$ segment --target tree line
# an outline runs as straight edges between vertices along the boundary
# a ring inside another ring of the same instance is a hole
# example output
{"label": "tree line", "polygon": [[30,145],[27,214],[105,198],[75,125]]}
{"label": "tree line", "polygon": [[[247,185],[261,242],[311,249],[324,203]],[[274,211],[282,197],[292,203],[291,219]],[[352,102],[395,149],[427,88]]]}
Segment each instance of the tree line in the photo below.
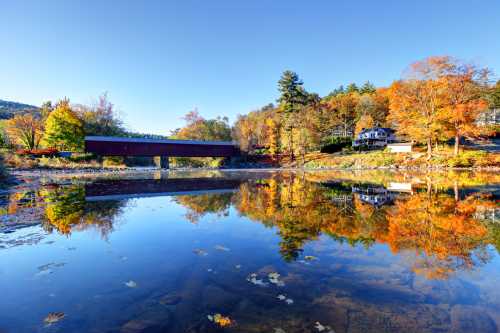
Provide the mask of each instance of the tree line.
{"label": "tree line", "polygon": [[395,81],[388,87],[376,87],[368,81],[360,87],[353,83],[345,87],[341,86],[323,98],[304,89],[303,82],[295,72],[285,71],[278,82],[278,87],[280,94],[276,105],[270,104],[260,109],[238,117],[233,129],[233,136],[239,143],[242,150],[251,153],[262,150],[271,155],[286,154],[293,157],[317,150],[333,137],[349,137],[358,134],[362,129],[375,126],[388,127],[395,129],[399,137],[415,143],[426,145],[428,157],[432,155],[433,145],[450,140],[454,140],[454,155],[459,154],[459,146],[463,138],[469,138],[492,134],[495,129],[482,123],[481,118],[487,110],[500,108],[500,81],[493,85],[490,80],[492,75],[488,69],[447,56],[425,58],[412,64],[406,69],[401,79]]}
{"label": "tree line", "polygon": [[[495,84],[491,83],[492,72],[487,69],[447,56],[425,58],[412,64],[405,70],[401,78],[387,87],[376,87],[368,81],[360,86],[353,83],[335,89],[324,97],[306,90],[298,74],[292,71],[285,71],[278,82],[279,96],[275,104],[271,103],[257,110],[239,116],[232,127],[227,117],[205,119],[195,110],[188,113],[184,118],[186,125],[171,132],[168,138],[183,139],[225,141],[236,140],[243,151],[250,154],[287,155],[293,159],[319,149],[324,145],[340,137],[353,137],[363,129],[375,126],[394,128],[400,138],[427,146],[428,157],[432,155],[434,144],[454,141],[454,154],[458,154],[462,139],[492,134],[496,129],[486,125],[484,118],[487,110],[500,109],[500,80]],[[126,130],[107,94],[103,94],[91,105],[71,104],[67,98],[54,104],[47,102],[42,105],[39,112],[31,112],[17,115],[3,123],[3,140],[6,146],[35,150],[41,147],[63,150],[82,151],[85,135],[93,135],[164,138],[168,137],[133,133]]]}
{"label": "tree line", "polygon": [[124,136],[129,134],[125,129],[113,105],[105,92],[91,105],[71,104],[69,99],[65,98],[54,104],[50,101],[43,103],[39,111],[15,115],[13,118],[3,121],[3,137],[4,145],[14,148],[20,148],[30,151],[34,151],[43,147],[63,151],[79,151],[83,149],[85,135]]}

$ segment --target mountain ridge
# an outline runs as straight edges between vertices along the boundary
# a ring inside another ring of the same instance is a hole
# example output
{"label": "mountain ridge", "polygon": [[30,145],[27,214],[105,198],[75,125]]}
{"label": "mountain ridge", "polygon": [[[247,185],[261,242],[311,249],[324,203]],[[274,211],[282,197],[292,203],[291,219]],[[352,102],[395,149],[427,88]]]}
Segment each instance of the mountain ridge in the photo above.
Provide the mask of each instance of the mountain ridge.
{"label": "mountain ridge", "polygon": [[39,107],[32,105],[13,101],[9,101],[0,99],[0,119],[9,119],[19,114],[30,113],[38,113],[40,109]]}

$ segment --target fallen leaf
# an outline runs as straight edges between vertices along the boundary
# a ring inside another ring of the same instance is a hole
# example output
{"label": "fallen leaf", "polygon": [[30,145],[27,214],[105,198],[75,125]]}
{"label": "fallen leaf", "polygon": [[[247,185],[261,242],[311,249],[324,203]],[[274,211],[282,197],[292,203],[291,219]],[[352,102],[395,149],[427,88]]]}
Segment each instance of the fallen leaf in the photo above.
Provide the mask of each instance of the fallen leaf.
{"label": "fallen leaf", "polygon": [[320,332],[326,331],[326,333],[335,333],[335,331],[329,326],[324,326],[319,322],[317,321],[315,324],[315,328]]}
{"label": "fallen leaf", "polygon": [[131,280],[127,282],[125,282],[125,285],[130,288],[135,288],[137,287],[137,283],[135,281]]}
{"label": "fallen leaf", "polygon": [[52,312],[47,315],[48,316],[44,319],[44,323],[48,326],[49,326],[60,321],[61,320],[65,317],[65,314],[62,312]]}
{"label": "fallen leaf", "polygon": [[258,279],[256,273],[252,273],[247,277],[247,281],[255,285],[263,286],[267,286],[267,282],[266,284],[262,279]]}
{"label": "fallen leaf", "polygon": [[276,272],[272,272],[268,274],[268,278],[271,283],[281,287],[285,285],[283,281],[279,280],[280,276],[280,274]]}
{"label": "fallen leaf", "polygon": [[230,249],[226,247],[220,245],[216,245],[214,248],[217,250],[229,252],[227,251],[230,251]]}
{"label": "fallen leaf", "polygon": [[200,256],[207,256],[208,254],[207,252],[201,249],[194,249],[193,252],[194,253]]}
{"label": "fallen leaf", "polygon": [[222,316],[221,314],[215,314],[214,317],[214,322],[220,326],[223,327],[229,326],[232,324],[232,320],[230,318],[226,316]]}

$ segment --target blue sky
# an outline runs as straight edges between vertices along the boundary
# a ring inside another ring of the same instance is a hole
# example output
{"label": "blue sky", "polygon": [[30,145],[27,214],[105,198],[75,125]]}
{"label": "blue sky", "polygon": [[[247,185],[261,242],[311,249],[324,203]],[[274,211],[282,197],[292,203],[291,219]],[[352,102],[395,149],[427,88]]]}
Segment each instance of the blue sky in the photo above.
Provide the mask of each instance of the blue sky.
{"label": "blue sky", "polygon": [[0,98],[39,105],[46,100],[57,100],[67,95],[73,103],[91,103],[100,93],[107,91],[111,100],[121,112],[128,128],[136,131],[163,134],[182,125],[181,116],[195,108],[206,118],[225,115],[234,120],[236,116],[274,101],[277,97],[276,83],[282,71],[289,69],[296,71],[304,79],[306,89],[324,95],[339,85],[369,80],[378,86],[391,84],[409,63],[430,55],[451,55],[474,62],[500,72],[500,0],[467,1],[461,0],[378,1],[372,0],[358,1],[230,0],[128,1],[84,0],[11,1],[0,0]]}

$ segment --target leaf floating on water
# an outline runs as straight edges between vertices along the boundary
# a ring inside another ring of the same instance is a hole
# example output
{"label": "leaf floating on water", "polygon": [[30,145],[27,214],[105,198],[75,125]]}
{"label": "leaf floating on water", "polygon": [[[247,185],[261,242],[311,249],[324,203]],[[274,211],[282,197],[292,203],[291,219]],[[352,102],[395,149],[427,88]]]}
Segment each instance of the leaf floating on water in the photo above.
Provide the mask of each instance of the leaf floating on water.
{"label": "leaf floating on water", "polygon": [[233,325],[235,322],[228,317],[229,316],[224,316],[219,313],[215,313],[217,314],[207,316],[208,319],[216,324],[221,327],[227,327]]}
{"label": "leaf floating on water", "polygon": [[239,265],[235,265],[236,270],[237,269],[241,269],[242,265],[238,264]]}
{"label": "leaf floating on water", "polygon": [[312,261],[319,260],[317,257],[311,255],[307,255],[303,258],[308,261]]}
{"label": "leaf floating on water", "polygon": [[222,251],[226,251],[226,252],[230,251],[230,249],[221,245],[216,245],[214,248],[217,250]]}
{"label": "leaf floating on water", "polygon": [[247,281],[255,285],[263,286],[267,286],[267,282],[266,284],[262,279],[258,279],[256,273],[252,273],[247,277]]}
{"label": "leaf floating on water", "polygon": [[208,254],[207,252],[201,249],[194,249],[193,252],[194,253],[200,256],[207,256]]}
{"label": "leaf floating on water", "polygon": [[52,312],[47,315],[48,316],[44,319],[44,323],[48,326],[49,326],[60,321],[61,320],[65,317],[65,314],[62,312]]}
{"label": "leaf floating on water", "polygon": [[289,305],[293,304],[294,302],[291,298],[287,298],[286,295],[281,294],[280,293],[277,297],[278,300],[283,301]]}
{"label": "leaf floating on water", "polygon": [[302,260],[297,260],[297,262],[298,262],[305,265],[309,265],[312,264],[306,261],[301,259]]}
{"label": "leaf floating on water", "polygon": [[125,285],[130,288],[135,288],[137,287],[137,283],[135,281],[131,280],[127,282],[125,282]]}
{"label": "leaf floating on water", "polygon": [[329,326],[324,326],[319,322],[318,321],[315,323],[315,327],[319,332],[334,333],[336,332]]}
{"label": "leaf floating on water", "polygon": [[282,287],[286,284],[283,281],[279,280],[280,276],[280,274],[276,272],[272,272],[268,274],[268,278],[271,283],[276,285],[280,287]]}

